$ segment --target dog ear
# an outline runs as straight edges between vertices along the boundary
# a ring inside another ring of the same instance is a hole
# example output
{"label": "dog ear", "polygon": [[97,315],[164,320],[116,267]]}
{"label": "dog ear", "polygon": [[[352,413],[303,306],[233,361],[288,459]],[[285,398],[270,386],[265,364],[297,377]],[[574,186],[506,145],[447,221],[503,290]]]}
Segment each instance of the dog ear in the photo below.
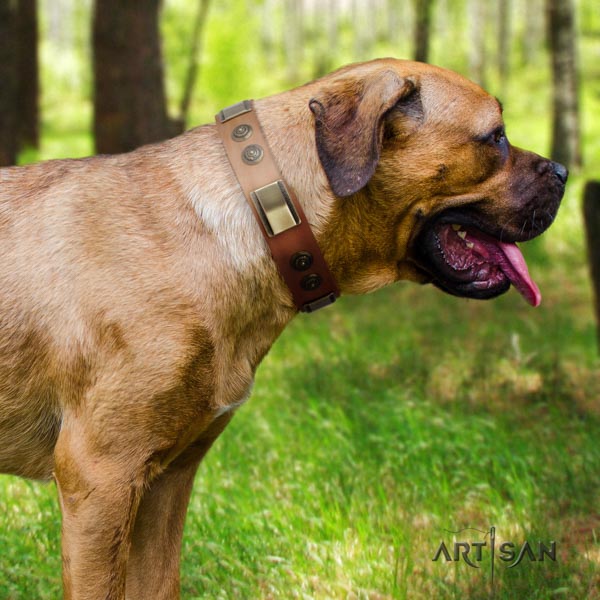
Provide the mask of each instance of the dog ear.
{"label": "dog ear", "polygon": [[336,88],[310,100],[309,106],[315,118],[316,144],[319,158],[334,193],[339,196],[348,196],[363,188],[371,178],[378,164],[384,134],[384,116],[401,101],[413,96],[416,90],[416,85],[412,80],[400,77],[396,72],[389,70],[369,79],[349,79],[340,81]]}

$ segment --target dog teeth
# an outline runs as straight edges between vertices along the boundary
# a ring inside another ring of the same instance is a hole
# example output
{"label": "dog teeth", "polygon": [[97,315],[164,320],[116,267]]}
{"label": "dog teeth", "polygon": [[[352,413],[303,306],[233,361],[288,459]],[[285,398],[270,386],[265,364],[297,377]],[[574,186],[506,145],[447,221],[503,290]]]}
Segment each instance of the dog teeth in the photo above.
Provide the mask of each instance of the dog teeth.
{"label": "dog teeth", "polygon": [[454,224],[453,223],[452,228],[462,240],[465,240],[467,233],[466,231],[462,230],[460,225],[458,224]]}
{"label": "dog teeth", "polygon": [[469,249],[473,249],[474,247],[474,243],[472,242],[467,242],[466,244]]}

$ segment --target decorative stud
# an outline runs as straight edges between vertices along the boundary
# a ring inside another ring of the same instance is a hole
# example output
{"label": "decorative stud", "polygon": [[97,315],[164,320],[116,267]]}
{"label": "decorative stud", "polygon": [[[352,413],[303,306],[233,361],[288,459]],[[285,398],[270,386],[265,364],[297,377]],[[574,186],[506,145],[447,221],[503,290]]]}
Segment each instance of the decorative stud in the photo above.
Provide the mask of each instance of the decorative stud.
{"label": "decorative stud", "polygon": [[304,290],[309,291],[313,291],[320,287],[322,281],[321,277],[317,274],[309,274],[304,277],[301,282],[301,286]]}
{"label": "decorative stud", "polygon": [[313,258],[310,253],[305,251],[301,251],[294,254],[291,258],[290,263],[293,269],[297,271],[304,271],[308,269],[313,263]]}
{"label": "decorative stud", "polygon": [[247,124],[240,124],[233,129],[231,136],[233,140],[239,142],[243,141],[247,139],[252,135],[253,131],[252,127]]}
{"label": "decorative stud", "polygon": [[252,144],[245,148],[242,154],[242,160],[247,164],[252,166],[259,163],[262,159],[264,155],[264,152],[261,146],[257,144]]}

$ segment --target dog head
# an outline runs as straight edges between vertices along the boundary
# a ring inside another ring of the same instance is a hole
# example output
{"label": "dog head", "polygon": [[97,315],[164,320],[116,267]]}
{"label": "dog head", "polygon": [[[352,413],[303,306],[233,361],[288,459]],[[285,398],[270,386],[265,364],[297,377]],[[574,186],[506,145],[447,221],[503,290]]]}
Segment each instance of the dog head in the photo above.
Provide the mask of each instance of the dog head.
{"label": "dog head", "polygon": [[511,284],[533,305],[538,305],[541,297],[516,244],[541,234],[554,220],[566,184],[567,170],[561,165],[511,145],[505,132],[500,103],[475,84],[452,72],[420,63],[387,59],[345,68],[320,81],[309,105],[314,117],[315,138],[319,159],[335,197],[333,213],[322,238],[326,255],[344,292],[362,293],[401,279],[433,283],[450,294],[481,299],[492,298],[508,290]]}

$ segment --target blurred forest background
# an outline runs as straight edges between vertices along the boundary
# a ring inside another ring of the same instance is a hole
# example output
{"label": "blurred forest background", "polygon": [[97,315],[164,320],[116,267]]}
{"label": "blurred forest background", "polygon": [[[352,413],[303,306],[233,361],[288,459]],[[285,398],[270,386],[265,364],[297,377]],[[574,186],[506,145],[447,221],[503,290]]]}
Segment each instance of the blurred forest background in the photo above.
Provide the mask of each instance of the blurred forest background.
{"label": "blurred forest background", "polygon": [[[330,309],[295,319],[259,368],[253,395],[212,449],[198,473],[184,539],[182,586],[184,599],[478,599],[490,597],[489,555],[484,556],[479,571],[458,562],[431,561],[442,539],[452,544],[451,529],[496,527],[499,541],[557,541],[557,562],[527,560],[512,570],[497,562],[495,600],[600,600],[600,367],[585,227],[590,230],[589,249],[598,254],[600,177],[600,5],[597,0],[177,0],[0,0],[0,165],[127,150],[212,120],[218,109],[243,99],[275,93],[319,76],[346,63],[383,56],[423,59],[468,75],[502,100],[510,142],[562,161],[572,170],[556,224],[543,236],[522,247],[543,296],[542,307],[533,310],[513,291],[489,303],[452,298],[427,285],[397,284],[368,297],[343,297]],[[0,599],[60,598],[60,517],[54,487],[3,476],[0,480]],[[453,538],[484,541],[474,531]],[[586,220],[581,207],[585,188],[589,199]]]}
{"label": "blurred forest background", "polygon": [[[132,3],[107,0],[1,0],[0,13],[0,164],[13,164],[20,150],[26,160],[67,155],[125,151],[150,141],[166,138],[211,118],[216,108],[248,95],[260,96],[316,78],[345,63],[388,55],[431,62],[460,71],[501,97],[512,92],[512,82],[527,80],[537,101],[536,112],[554,115],[552,156],[572,166],[580,166],[579,83],[593,76],[594,55],[581,66],[579,56],[588,57],[587,47],[594,43],[600,20],[598,5],[592,0],[319,0],[138,0]],[[64,152],[50,150],[58,128],[73,138],[73,147],[63,142]],[[554,77],[554,109],[540,85],[549,90]],[[28,149],[41,147],[41,154],[29,154]],[[83,133],[93,132],[93,139]]]}

